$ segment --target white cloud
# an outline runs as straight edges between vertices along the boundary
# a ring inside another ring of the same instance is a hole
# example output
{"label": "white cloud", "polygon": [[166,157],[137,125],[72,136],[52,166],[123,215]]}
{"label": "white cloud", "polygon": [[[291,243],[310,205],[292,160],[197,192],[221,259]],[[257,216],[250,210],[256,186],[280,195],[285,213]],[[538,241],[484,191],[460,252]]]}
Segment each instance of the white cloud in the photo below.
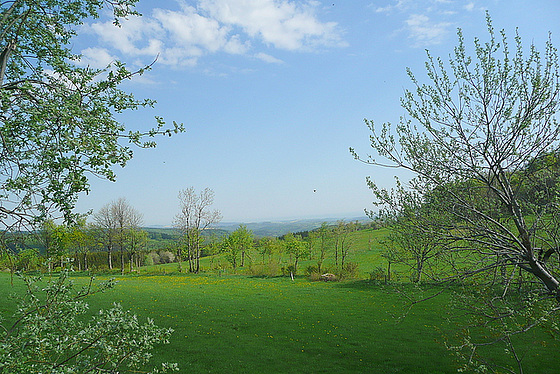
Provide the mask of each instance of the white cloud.
{"label": "white cloud", "polygon": [[112,21],[93,23],[88,28],[100,37],[102,41],[116,49],[122,53],[132,56],[136,56],[149,55],[154,57],[163,50],[163,44],[161,40],[162,34],[161,26],[153,20],[146,18],[132,17],[121,22],[122,27],[117,27],[113,25]]}
{"label": "white cloud", "polygon": [[318,20],[315,13],[318,2],[299,2],[283,0],[200,0],[200,7],[219,22],[229,25],[239,27],[252,38],[256,38],[267,44],[279,49],[296,50],[319,46],[330,46],[343,44],[337,29],[337,24],[333,22],[322,22]]}
{"label": "white cloud", "polygon": [[468,3],[468,4],[464,6],[464,9],[468,11],[473,11],[475,7],[475,4],[472,2]]}
{"label": "white cloud", "polygon": [[87,48],[81,51],[82,58],[76,63],[80,66],[89,66],[93,68],[99,69],[103,69],[108,67],[114,61],[118,60],[118,57],[110,54],[108,50],[104,48],[95,47],[93,48]]}
{"label": "white cloud", "polygon": [[440,43],[445,35],[448,33],[448,28],[453,24],[446,22],[433,23],[426,15],[418,14],[413,14],[405,21],[409,33],[409,37],[414,40],[414,45],[422,47]]}
{"label": "white cloud", "polygon": [[131,18],[123,21],[121,28],[116,28],[110,21],[93,23],[85,28],[98,36],[103,43],[127,57],[143,57],[154,58],[157,54],[161,63],[177,66],[194,65],[204,56],[217,53],[240,54],[250,54],[266,62],[280,62],[270,55],[253,51],[262,43],[275,48],[293,51],[310,50],[320,47],[346,46],[336,22],[321,22],[316,14],[321,3],[314,1],[270,0],[198,0],[196,7],[189,5],[183,0],[179,0],[179,9],[175,10],[157,8],[148,16]]}
{"label": "white cloud", "polygon": [[256,58],[268,63],[272,63],[281,64],[285,62],[281,60],[265,53],[260,52],[260,53],[255,54],[255,56]]}
{"label": "white cloud", "polygon": [[[390,4],[383,7],[376,7],[375,10],[376,13],[388,13],[397,10],[401,11],[407,9],[408,7],[408,1],[406,0],[397,0],[394,4]],[[369,6],[373,7],[373,4]]]}

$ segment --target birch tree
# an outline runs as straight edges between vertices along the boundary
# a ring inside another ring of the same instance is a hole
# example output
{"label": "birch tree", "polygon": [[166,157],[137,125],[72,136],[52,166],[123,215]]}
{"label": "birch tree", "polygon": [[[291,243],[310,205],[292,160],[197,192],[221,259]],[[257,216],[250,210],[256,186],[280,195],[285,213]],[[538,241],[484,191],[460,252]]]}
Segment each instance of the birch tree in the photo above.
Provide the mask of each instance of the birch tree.
{"label": "birch tree", "polygon": [[[186,250],[186,254],[189,265],[189,271],[198,273],[200,269],[201,246],[202,242],[201,238],[202,232],[211,226],[211,225],[220,221],[222,217],[219,210],[210,210],[214,200],[214,193],[211,189],[206,188],[197,194],[194,187],[190,187],[180,191],[178,196],[180,203],[180,210],[175,219],[174,226],[181,231],[183,238],[183,244]],[[184,253],[180,247],[177,254],[180,268]]]}

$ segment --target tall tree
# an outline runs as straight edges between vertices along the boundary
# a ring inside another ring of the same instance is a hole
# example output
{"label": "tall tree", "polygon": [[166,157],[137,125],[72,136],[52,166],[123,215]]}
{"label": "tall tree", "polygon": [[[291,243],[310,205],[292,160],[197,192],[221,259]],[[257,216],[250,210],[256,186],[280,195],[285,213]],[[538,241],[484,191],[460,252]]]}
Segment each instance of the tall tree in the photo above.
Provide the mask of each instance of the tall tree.
{"label": "tall tree", "polygon": [[434,225],[433,222],[438,221],[442,222],[443,216],[430,204],[426,203],[425,196],[421,195],[416,191],[406,190],[397,179],[397,185],[391,193],[378,189],[373,183],[370,186],[378,200],[374,203],[382,208],[377,212],[370,211],[368,215],[382,221],[390,230],[383,243],[386,249],[382,255],[388,262],[387,280],[390,280],[390,268],[391,262],[397,262],[406,265],[411,271],[411,280],[415,283],[420,282],[425,274],[433,281],[438,279],[438,260],[443,257],[441,225]]}
{"label": "tall tree", "polygon": [[[206,188],[197,194],[194,187],[190,187],[180,191],[178,196],[180,203],[180,211],[176,216],[174,226],[181,231],[183,235],[184,245],[187,251],[186,255],[189,263],[189,271],[198,273],[200,269],[201,245],[201,233],[211,225],[220,221],[222,217],[218,210],[209,210],[214,201],[214,193],[211,189]],[[183,255],[181,247],[178,251],[178,261],[181,263]]]}
{"label": "tall tree", "polygon": [[65,248],[66,226],[55,223],[51,218],[42,222],[40,228],[37,232],[37,236],[39,241],[45,249],[45,255],[47,259],[48,267],[49,272],[53,269],[53,264],[56,264],[60,259],[61,261]]}
{"label": "tall tree", "polygon": [[318,255],[317,264],[319,274],[322,274],[322,269],[323,263],[327,256],[327,254],[333,243],[332,240],[333,236],[332,235],[332,231],[326,222],[321,223],[321,227],[316,230],[316,234],[314,238],[317,243],[317,246],[319,251]]}
{"label": "tall tree", "polygon": [[115,247],[117,230],[115,221],[111,213],[110,204],[107,204],[102,207],[93,216],[96,235],[100,243],[107,251],[107,264],[109,269],[112,270],[113,268],[112,254]]}
{"label": "tall tree", "polygon": [[[558,310],[560,302],[560,250],[556,239],[560,230],[558,190],[555,185],[540,184],[548,190],[546,199],[529,192],[537,174],[545,174],[548,164],[538,161],[559,151],[560,128],[556,115],[560,106],[560,74],[557,52],[549,38],[542,55],[533,44],[527,49],[523,48],[520,36],[516,34],[514,48],[511,52],[504,30],[497,36],[487,15],[489,38],[485,43],[475,38],[473,56],[469,55],[461,31],[458,32],[459,41],[447,65],[442,58],[433,58],[429,53],[426,65],[429,84],[423,84],[409,71],[415,90],[406,92],[401,102],[407,114],[394,129],[388,122],[379,128],[371,121],[365,121],[371,132],[371,146],[385,162],[377,162],[373,156],[362,160],[371,164],[398,167],[412,171],[416,175],[409,184],[411,189],[421,195],[439,217],[431,223],[442,236],[449,253],[456,253],[454,268],[456,277],[475,276],[477,281],[497,288],[494,275],[498,271],[509,275],[497,295],[494,288],[486,289],[492,296],[482,314],[491,315],[500,323],[527,310],[527,305],[538,301],[541,309],[549,313]],[[521,271],[534,281],[522,288],[512,287],[512,282]],[[533,320],[520,326],[508,325],[516,331],[531,327]],[[469,341],[466,346],[477,347]],[[513,329],[504,336],[511,336]]]}
{"label": "tall tree", "polygon": [[128,70],[122,62],[116,62],[105,69],[96,69],[75,65],[81,56],[71,50],[72,40],[84,19],[90,17],[97,18],[106,6],[113,12],[115,25],[123,17],[138,15],[133,7],[137,0],[14,0],[0,2],[0,228],[1,232],[31,228],[51,214],[58,212],[68,221],[73,219],[72,211],[79,193],[89,191],[88,176],[92,174],[115,181],[114,165],[124,166],[133,156],[132,149],[121,138],[142,147],[154,147],[155,143],[141,138],[182,131],[182,126],[176,123],[172,129],[164,129],[165,122],[157,117],[155,128],[147,132],[128,131],[123,124],[115,119],[115,114],[155,104],[152,100],[136,100],[133,95],[118,89],[121,82],[144,72],[146,68],[133,72]]}
{"label": "tall tree", "polygon": [[340,219],[335,226],[332,231],[334,241],[335,257],[335,266],[344,268],[345,262],[349,252],[353,244],[353,240],[350,236],[350,232],[354,231],[355,225],[352,223],[347,223]]}
{"label": "tall tree", "polygon": [[[34,230],[53,215],[62,216],[67,223],[76,219],[73,210],[79,193],[89,191],[88,177],[92,174],[115,181],[114,166],[125,166],[134,154],[123,138],[141,147],[154,147],[154,141],[144,141],[143,137],[182,131],[182,126],[174,123],[174,128],[165,130],[163,120],[157,117],[155,128],[144,133],[128,130],[114,117],[124,111],[154,105],[152,100],[138,100],[118,87],[121,82],[144,72],[147,67],[134,72],[129,71],[122,62],[117,62],[102,70],[77,66],[80,56],[71,50],[72,40],[84,19],[97,17],[109,8],[118,26],[120,18],[139,14],[133,8],[137,0],[11,0],[0,2],[0,250],[6,249],[6,240],[13,231]],[[127,360],[133,368],[146,359],[154,343],[166,340],[169,332],[162,334],[156,329],[133,328],[132,335],[118,329],[133,327],[136,318],[128,314],[110,312],[99,323],[91,322],[92,332],[108,322],[107,331],[116,335],[112,337],[88,334],[85,323],[72,321],[76,313],[86,310],[83,305],[65,301],[86,296],[90,291],[75,297],[66,279],[62,277],[55,290],[46,288],[46,303],[34,296],[29,285],[28,307],[18,309],[21,318],[1,337],[4,349],[3,360],[14,360],[4,367],[11,372],[86,372],[120,370]],[[39,340],[41,347],[31,345],[32,355],[20,343]],[[27,324],[34,327],[24,328],[16,325]],[[67,300],[59,302],[64,293]],[[142,336],[138,342],[138,331]]]}

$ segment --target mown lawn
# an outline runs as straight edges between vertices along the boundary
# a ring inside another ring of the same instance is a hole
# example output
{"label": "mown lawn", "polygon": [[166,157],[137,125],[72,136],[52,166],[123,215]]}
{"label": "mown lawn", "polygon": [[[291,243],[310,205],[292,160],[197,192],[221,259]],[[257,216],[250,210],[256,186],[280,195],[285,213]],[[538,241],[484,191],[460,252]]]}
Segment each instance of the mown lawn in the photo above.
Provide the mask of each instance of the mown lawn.
{"label": "mown lawn", "polygon": [[[155,361],[178,362],[183,373],[455,373],[458,367],[453,356],[443,345],[442,331],[452,331],[453,327],[446,319],[448,310],[446,295],[416,305],[404,319],[395,318],[403,315],[404,305],[399,294],[383,286],[376,286],[363,282],[345,282],[335,283],[311,282],[302,278],[254,278],[242,276],[174,275],[148,276],[117,276],[119,283],[113,291],[90,298],[92,311],[110,306],[112,302],[118,302],[143,318],[150,317],[160,326],[171,327],[175,330],[169,345],[158,347],[155,351]],[[558,371],[557,344],[544,345],[538,337],[528,336],[524,344],[526,373],[554,373]],[[7,294],[13,291],[7,274],[0,274],[0,297],[5,301]],[[1,313],[9,313],[11,301],[2,304]],[[73,277],[76,282],[84,282],[86,277]],[[16,281],[15,290],[21,292],[22,288]]]}

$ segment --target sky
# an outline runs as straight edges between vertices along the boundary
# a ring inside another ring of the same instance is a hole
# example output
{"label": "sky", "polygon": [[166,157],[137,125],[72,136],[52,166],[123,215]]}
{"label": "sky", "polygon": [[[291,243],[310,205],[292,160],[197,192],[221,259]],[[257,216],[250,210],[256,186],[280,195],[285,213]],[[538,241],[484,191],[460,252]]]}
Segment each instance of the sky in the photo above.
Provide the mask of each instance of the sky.
{"label": "sky", "polygon": [[159,137],[156,149],[134,149],[135,155],[125,168],[116,167],[117,181],[113,182],[91,177],[91,193],[79,196],[77,212],[96,211],[104,205],[122,197],[143,214],[145,226],[170,226],[179,210],[178,192],[192,186],[198,191],[208,187],[216,193],[212,208],[221,211],[225,222],[244,222],[312,218],[353,218],[372,208],[373,195],[364,181],[368,175],[382,187],[391,187],[399,170],[376,167],[354,160],[348,149],[353,146],[360,155],[370,154],[369,134],[363,119],[396,123],[404,112],[399,103],[404,91],[413,87],[405,71],[409,67],[421,82],[425,82],[426,48],[432,55],[447,58],[457,42],[457,28],[461,28],[471,52],[474,38],[487,39],[485,12],[489,10],[495,29],[505,29],[512,45],[516,27],[525,44],[534,43],[542,52],[550,31],[554,45],[560,46],[560,2],[556,0],[395,0],[296,1],[291,0],[140,0],[136,8],[143,14],[124,21],[120,29],[113,26],[109,17],[90,20],[83,25],[73,46],[74,51],[82,54],[81,64],[101,68],[116,60],[123,61],[133,70],[157,60],[150,71],[123,84],[122,89],[134,93],[138,99],[149,98],[157,101],[156,107],[122,114],[116,117],[130,129],[147,130],[155,125],[154,116],[162,116],[168,123],[183,122],[186,132],[170,137]]}

